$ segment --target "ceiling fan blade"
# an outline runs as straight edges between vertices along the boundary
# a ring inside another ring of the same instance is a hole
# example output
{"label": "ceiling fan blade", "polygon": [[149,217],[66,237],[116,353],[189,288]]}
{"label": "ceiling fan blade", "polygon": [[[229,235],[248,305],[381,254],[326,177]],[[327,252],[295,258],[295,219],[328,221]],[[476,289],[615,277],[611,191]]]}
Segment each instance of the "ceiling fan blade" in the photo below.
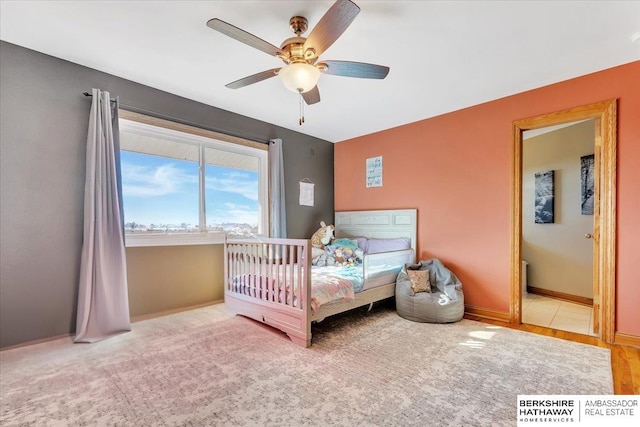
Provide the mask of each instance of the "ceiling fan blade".
{"label": "ceiling fan blade", "polygon": [[329,60],[318,63],[319,66],[326,65],[326,69],[323,73],[334,75],[349,77],[375,79],[384,79],[389,73],[389,67],[374,64],[346,61],[339,61]]}
{"label": "ceiling fan blade", "polygon": [[275,76],[280,69],[281,68],[276,68],[264,71],[250,76],[248,76],[230,83],[225,86],[232,89],[236,89],[247,86],[251,84],[259,82]]}
{"label": "ceiling fan blade", "polygon": [[268,42],[256,36],[230,24],[217,18],[213,18],[207,22],[207,26],[243,43],[255,48],[273,56],[287,56],[284,51]]}
{"label": "ceiling fan blade", "polygon": [[303,98],[307,105],[311,105],[320,102],[320,96],[319,91],[317,85],[314,88],[307,92],[301,94]]}
{"label": "ceiling fan blade", "polygon": [[355,18],[361,9],[354,3],[348,0],[337,0],[334,4],[325,14],[311,32],[304,44],[304,49],[305,53],[309,49],[313,49],[313,55],[306,57],[309,59],[319,56],[334,43],[347,28]]}

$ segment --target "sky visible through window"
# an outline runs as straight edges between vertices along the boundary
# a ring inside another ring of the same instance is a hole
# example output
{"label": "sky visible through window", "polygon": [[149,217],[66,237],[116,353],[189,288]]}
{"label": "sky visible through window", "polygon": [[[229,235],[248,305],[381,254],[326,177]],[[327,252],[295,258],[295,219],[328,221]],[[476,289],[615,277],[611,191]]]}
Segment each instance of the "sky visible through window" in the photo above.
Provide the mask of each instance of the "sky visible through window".
{"label": "sky visible through window", "polygon": [[[121,151],[121,157],[124,211],[126,228],[144,231],[146,229],[187,230],[197,230],[199,221],[198,162],[188,161],[126,151]],[[252,228],[257,227],[259,218],[258,195],[258,172],[241,170],[218,166],[205,165],[205,181],[206,219],[208,228],[226,229],[230,224],[247,224]]]}

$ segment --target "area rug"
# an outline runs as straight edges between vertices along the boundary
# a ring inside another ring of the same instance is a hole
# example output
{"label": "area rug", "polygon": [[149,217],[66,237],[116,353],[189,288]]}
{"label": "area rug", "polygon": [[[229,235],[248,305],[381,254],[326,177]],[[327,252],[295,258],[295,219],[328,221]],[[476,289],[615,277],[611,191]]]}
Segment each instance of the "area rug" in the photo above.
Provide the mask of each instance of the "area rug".
{"label": "area rug", "polygon": [[382,307],[369,312],[362,309],[329,318],[314,327],[313,347],[305,349],[292,344],[285,335],[254,321],[227,313],[223,304],[135,323],[132,332],[92,344],[74,344],[68,339],[0,352],[1,426],[21,425],[252,426],[515,426],[517,394],[612,394],[613,389],[609,350],[467,320],[445,325],[415,323],[401,318],[392,310]]}

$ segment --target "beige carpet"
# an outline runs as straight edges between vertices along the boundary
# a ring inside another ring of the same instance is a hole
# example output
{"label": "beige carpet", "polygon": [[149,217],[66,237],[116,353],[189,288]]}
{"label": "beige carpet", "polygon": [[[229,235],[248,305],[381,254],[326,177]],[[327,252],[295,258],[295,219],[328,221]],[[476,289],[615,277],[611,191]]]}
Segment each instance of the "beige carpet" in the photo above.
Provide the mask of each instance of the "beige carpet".
{"label": "beige carpet", "polygon": [[222,304],[133,324],[133,332],[93,344],[72,344],[70,339],[0,352],[0,426],[24,425],[219,426],[301,426],[305,425],[374,426],[481,426],[516,425],[516,394],[609,394],[613,392],[609,350],[464,320],[452,325],[421,324],[404,320],[386,307],[375,308],[370,314],[363,309],[330,318],[314,327],[314,342],[310,350],[297,347],[280,333],[241,317],[230,317]]}

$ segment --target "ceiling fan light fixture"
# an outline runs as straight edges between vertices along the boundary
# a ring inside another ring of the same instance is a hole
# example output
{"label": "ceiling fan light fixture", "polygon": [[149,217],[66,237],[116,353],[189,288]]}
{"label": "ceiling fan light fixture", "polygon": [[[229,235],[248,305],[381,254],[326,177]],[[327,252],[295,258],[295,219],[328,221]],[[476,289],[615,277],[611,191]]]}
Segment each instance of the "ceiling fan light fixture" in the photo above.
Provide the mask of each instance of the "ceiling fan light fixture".
{"label": "ceiling fan light fixture", "polygon": [[299,63],[290,63],[279,70],[278,75],[287,89],[296,93],[304,93],[309,91],[315,87],[321,75],[321,71],[311,64],[299,62]]}

